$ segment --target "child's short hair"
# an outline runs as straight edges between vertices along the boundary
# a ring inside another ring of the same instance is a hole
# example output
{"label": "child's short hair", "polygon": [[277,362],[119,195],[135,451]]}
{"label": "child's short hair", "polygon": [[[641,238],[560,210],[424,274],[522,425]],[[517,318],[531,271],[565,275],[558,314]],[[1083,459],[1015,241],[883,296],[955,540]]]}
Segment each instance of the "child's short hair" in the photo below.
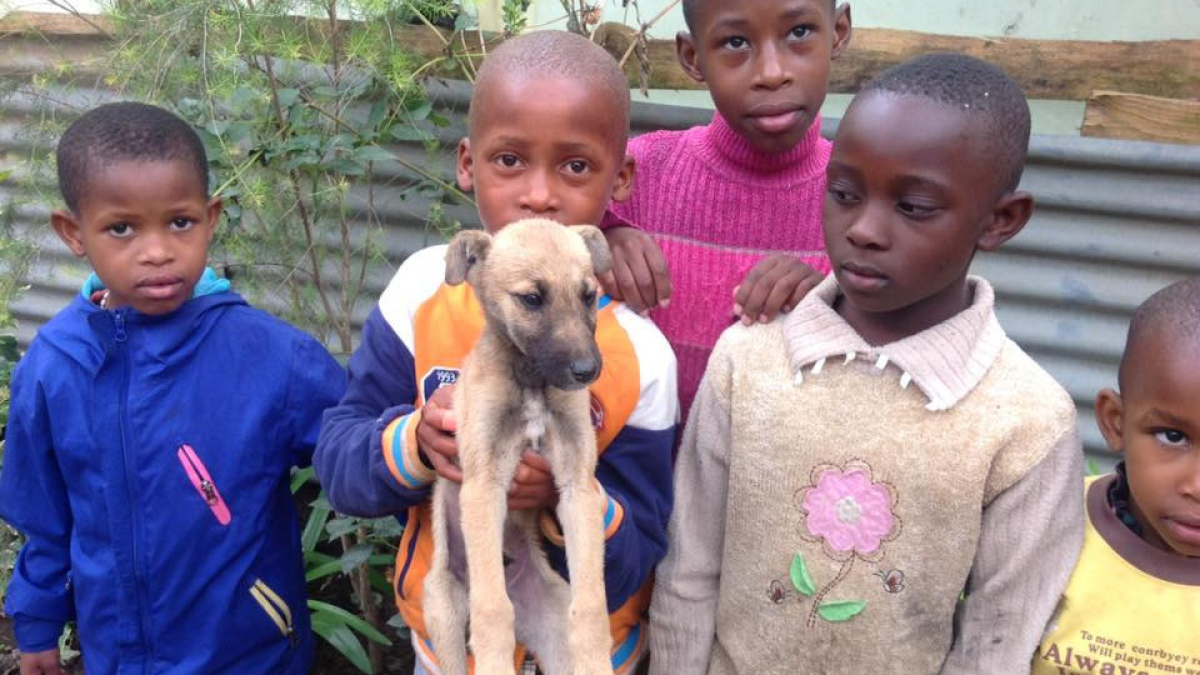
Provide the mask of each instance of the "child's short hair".
{"label": "child's short hair", "polygon": [[601,95],[617,103],[620,117],[612,128],[620,132],[622,145],[629,132],[630,95],[628,82],[613,56],[591,40],[570,32],[555,30],[547,30],[525,34],[506,41],[488,55],[476,76],[468,118],[470,127],[474,131],[475,102],[497,78],[506,77],[534,78],[547,76],[566,77],[598,89]]}
{"label": "child's short hair", "polygon": [[[685,24],[689,32],[694,32],[694,19],[697,9],[703,0],[682,0],[682,10]],[[831,9],[836,8],[837,0],[826,0],[829,2]]]}
{"label": "child's short hair", "polygon": [[117,162],[138,161],[182,161],[193,167],[202,190],[208,192],[207,158],[201,139],[189,125],[177,116],[157,106],[132,102],[120,102],[99,106],[86,113],[68,127],[59,142],[56,153],[59,188],[65,203],[71,211],[78,213],[79,203],[87,191],[89,175],[103,167]]}
{"label": "child's short hair", "polygon": [[1131,319],[1119,371],[1120,386],[1124,391],[1130,372],[1126,369],[1134,365],[1130,361],[1136,342],[1143,333],[1154,328],[1166,330],[1188,341],[1200,340],[1200,277],[1189,277],[1157,291],[1139,306]]}
{"label": "child's short hair", "polygon": [[883,72],[865,86],[863,92],[880,91],[925,97],[977,116],[983,121],[987,132],[980,137],[987,152],[997,160],[997,167],[1004,177],[1003,191],[1015,191],[1020,181],[1028,147],[1031,125],[1029,106],[1020,86],[1000,68],[983,61],[960,53],[940,52],[917,57]]}

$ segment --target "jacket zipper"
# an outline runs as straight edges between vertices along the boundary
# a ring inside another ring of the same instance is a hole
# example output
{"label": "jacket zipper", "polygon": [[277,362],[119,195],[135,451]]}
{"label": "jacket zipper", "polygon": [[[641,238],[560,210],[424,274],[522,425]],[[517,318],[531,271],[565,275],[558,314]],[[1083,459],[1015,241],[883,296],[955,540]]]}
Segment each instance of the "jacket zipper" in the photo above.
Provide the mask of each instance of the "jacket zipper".
{"label": "jacket zipper", "polygon": [[152,662],[154,657],[151,643],[150,620],[148,610],[150,605],[144,582],[144,571],[138,543],[138,539],[141,528],[139,504],[140,498],[136,489],[136,471],[130,461],[130,435],[127,406],[131,376],[130,354],[127,342],[128,336],[126,329],[126,310],[115,310],[113,314],[115,325],[114,338],[121,350],[123,371],[119,405],[119,421],[122,457],[125,471],[126,490],[128,503],[132,505],[130,516],[132,531],[131,542],[134,578],[137,591],[138,611],[141,622],[143,647],[147,660]]}
{"label": "jacket zipper", "polygon": [[298,637],[294,630],[292,611],[284,600],[260,579],[256,579],[249,591],[251,595],[277,627],[284,638],[288,639],[290,646],[294,647],[298,641]]}
{"label": "jacket zipper", "polygon": [[226,526],[231,522],[231,512],[212,479],[205,465],[191,446],[183,443],[178,449],[177,456],[193,485],[207,504],[215,517],[221,525]]}

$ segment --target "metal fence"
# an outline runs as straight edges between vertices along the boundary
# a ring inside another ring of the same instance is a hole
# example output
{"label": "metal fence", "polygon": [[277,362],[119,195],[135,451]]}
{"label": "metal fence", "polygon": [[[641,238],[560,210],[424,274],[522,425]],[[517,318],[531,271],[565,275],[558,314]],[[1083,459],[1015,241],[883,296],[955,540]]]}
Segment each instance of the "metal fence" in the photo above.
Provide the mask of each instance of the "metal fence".
{"label": "metal fence", "polygon": [[[1067,388],[1077,403],[1086,449],[1104,465],[1111,462],[1093,420],[1092,401],[1098,389],[1114,385],[1127,322],[1134,308],[1156,289],[1200,270],[1200,147],[1076,138],[1034,136],[1022,187],[1036,195],[1036,214],[1023,233],[999,251],[978,256],[973,271],[990,279],[997,289],[999,318],[1010,335]],[[30,288],[14,306],[21,341],[27,343],[39,326],[68,302],[86,271],[49,232],[47,204],[26,204],[14,209],[19,222],[39,235],[44,248],[30,278]],[[371,272],[370,292],[377,294],[400,262],[410,253],[441,240],[424,222],[425,205],[395,198],[408,178],[402,168],[383,164],[372,177],[388,263]],[[452,176],[453,146],[464,131],[464,114],[470,90],[463,83],[434,83],[430,88],[439,109],[454,122],[437,132],[445,151],[431,160],[417,144],[395,147],[396,151],[447,177]],[[31,99],[18,96],[0,101],[0,170],[25,152],[21,131],[36,115]],[[633,133],[707,123],[712,113],[698,109],[637,103],[633,107]],[[478,224],[470,207],[450,206],[450,215],[468,225]],[[77,91],[62,94],[75,101],[106,98],[105,92]],[[14,195],[0,183],[0,203]],[[369,298],[359,309],[360,320],[372,307]],[[824,131],[831,135],[837,123],[827,120]]]}

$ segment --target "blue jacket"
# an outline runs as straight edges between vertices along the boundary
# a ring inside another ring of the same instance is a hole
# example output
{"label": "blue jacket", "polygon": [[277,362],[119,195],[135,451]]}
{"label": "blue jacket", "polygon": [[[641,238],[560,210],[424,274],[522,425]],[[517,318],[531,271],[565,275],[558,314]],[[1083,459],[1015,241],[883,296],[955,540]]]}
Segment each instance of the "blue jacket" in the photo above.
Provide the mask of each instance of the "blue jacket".
{"label": "blue jacket", "polygon": [[323,409],[336,403],[345,388],[345,373],[317,341],[217,287],[213,293],[196,297],[168,316],[147,316],[130,309],[106,311],[80,296],[42,328],[15,372],[0,488],[0,515],[27,536],[8,589],[5,610],[15,621],[16,638],[22,651],[39,651],[55,647],[65,621],[76,620],[87,674],[186,674],[289,675],[308,671],[314,650],[307,609],[298,517],[288,488],[290,467],[310,463]]}

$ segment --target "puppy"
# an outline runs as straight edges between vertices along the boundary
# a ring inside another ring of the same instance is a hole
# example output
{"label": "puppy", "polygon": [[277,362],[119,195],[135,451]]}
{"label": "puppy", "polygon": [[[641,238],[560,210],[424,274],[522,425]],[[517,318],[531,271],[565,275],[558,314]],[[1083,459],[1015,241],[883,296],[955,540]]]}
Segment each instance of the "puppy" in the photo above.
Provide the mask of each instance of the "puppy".
{"label": "puppy", "polygon": [[[528,646],[547,675],[611,675],[610,637],[603,572],[603,498],[594,476],[597,452],[587,388],[600,374],[602,363],[595,337],[598,285],[596,276],[610,269],[610,256],[603,234],[593,226],[567,227],[549,220],[527,220],[511,224],[493,236],[480,231],[461,231],[451,242],[446,258],[446,283],[469,282],[483,309],[486,327],[464,365],[455,393],[459,461],[464,475],[461,486],[438,479],[433,492],[434,551],[424,590],[425,620],[445,675],[467,675],[467,608],[476,675],[510,675],[513,671],[516,640]],[[549,566],[534,510],[507,512],[507,492],[525,450],[541,453],[551,465],[559,497],[556,513],[567,546],[570,586]]]}

